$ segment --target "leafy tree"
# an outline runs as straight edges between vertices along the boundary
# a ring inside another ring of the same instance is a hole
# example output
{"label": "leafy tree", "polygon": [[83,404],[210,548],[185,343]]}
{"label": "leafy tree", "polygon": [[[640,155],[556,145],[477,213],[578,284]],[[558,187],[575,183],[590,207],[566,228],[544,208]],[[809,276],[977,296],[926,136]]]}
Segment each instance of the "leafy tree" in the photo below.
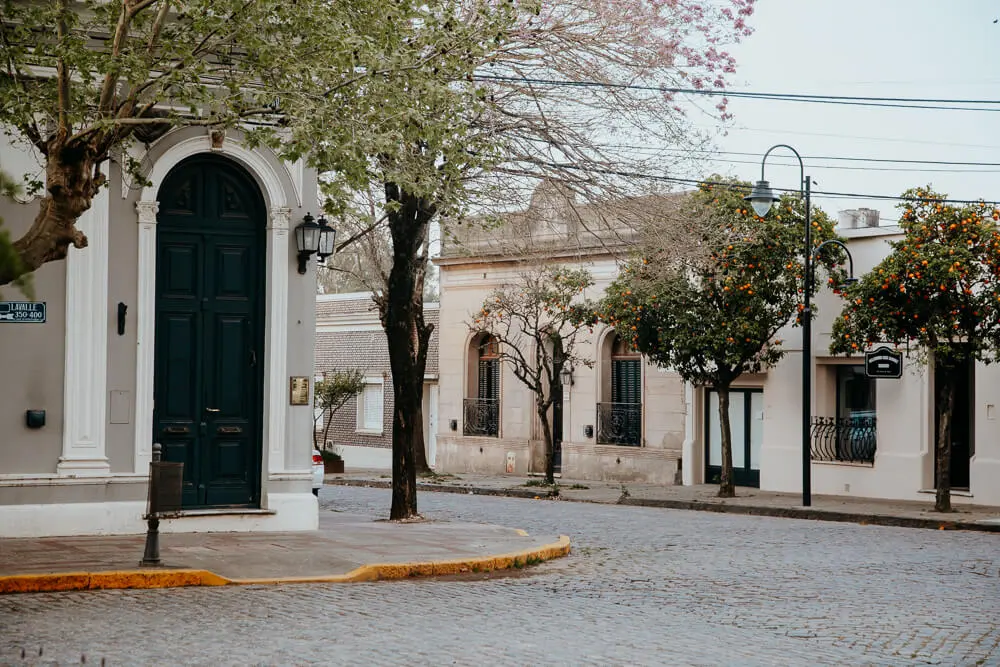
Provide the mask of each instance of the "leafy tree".
{"label": "leafy tree", "polygon": [[[804,235],[804,207],[801,199],[787,195],[763,218],[756,216],[743,199],[750,189],[747,183],[713,178],[688,195],[677,211],[670,210],[641,230],[637,251],[608,289],[600,313],[632,346],[658,365],[673,369],[686,381],[713,388],[718,394],[722,452],[721,497],[733,497],[732,442],[729,415],[729,391],[733,382],[743,374],[757,373],[776,364],[785,353],[776,334],[789,323],[800,325],[804,285],[801,255]],[[819,209],[812,211],[814,247],[834,237],[833,224]],[[831,266],[840,251],[824,252],[819,260]],[[694,239],[693,244],[674,241],[682,238]]]}
{"label": "leafy tree", "polygon": [[[424,103],[417,95],[445,89],[457,67],[465,71],[464,59],[481,41],[480,32],[496,36],[488,4],[467,0],[481,20],[461,25],[449,24],[451,2],[410,0],[386,3],[369,0],[347,3],[323,1],[165,0],[47,0],[40,2],[3,2],[0,6],[0,122],[39,152],[45,165],[44,194],[32,226],[13,246],[21,262],[2,266],[0,286],[47,262],[65,258],[69,245],[82,249],[88,240],[74,225],[105,181],[104,165],[113,153],[122,155],[123,167],[141,182],[140,166],[125,150],[135,141],[149,142],[172,127],[198,125],[221,130],[238,127],[245,130],[250,144],[269,144],[289,160],[304,156],[319,169],[336,170],[339,183],[363,183],[370,155],[396,155],[401,136],[390,120],[420,118],[429,136],[436,136],[443,124],[421,114]],[[412,162],[398,162],[392,178],[406,184],[421,177]],[[436,88],[421,85],[433,79]]]}
{"label": "leafy tree", "polygon": [[290,161],[303,157],[325,175],[326,209],[335,214],[350,205],[350,193],[368,188],[372,182],[386,184],[386,209],[396,220],[394,263],[384,312],[395,386],[393,519],[416,514],[413,442],[420,418],[418,393],[423,373],[416,341],[429,337],[410,291],[421,285],[418,248],[422,246],[429,216],[407,217],[413,201],[433,201],[432,213],[455,204],[454,189],[443,188],[460,170],[495,155],[488,145],[467,136],[468,121],[487,100],[472,78],[473,69],[503,37],[519,4],[486,0],[421,0],[329,2],[325,0],[185,0],[48,0],[0,3],[0,123],[11,128],[40,153],[45,164],[44,195],[31,229],[12,244],[19,261],[0,264],[0,286],[48,262],[65,258],[70,245],[83,249],[88,240],[74,225],[105,181],[104,166],[112,154],[121,155],[124,169],[141,183],[141,167],[126,150],[135,142],[150,142],[172,127],[205,126],[219,132],[238,127],[252,146],[266,145]]}
{"label": "leafy tree", "polygon": [[[314,418],[317,427],[314,430],[314,445],[316,449],[324,449],[334,414],[338,411],[353,397],[359,394],[365,386],[363,373],[358,369],[337,370],[329,377],[315,383],[314,388],[314,407],[320,411]],[[319,427],[322,427],[322,438],[319,434]]]}
{"label": "leafy tree", "polygon": [[921,364],[934,363],[940,377],[936,399],[937,429],[935,450],[936,468],[936,511],[950,512],[951,427],[953,418],[956,367],[966,361],[990,363],[1000,358],[1000,231],[997,224],[1000,210],[982,203],[955,205],[928,186],[907,190],[902,196],[900,225],[904,233],[903,239],[892,243],[892,252],[858,282],[844,290],[846,305],[833,327],[831,353],[854,354],[876,343],[904,344],[915,347]]}
{"label": "leafy tree", "polygon": [[[0,272],[9,271],[16,273],[20,263],[20,259],[10,239],[10,235],[3,227],[3,220],[0,218]],[[21,185],[5,172],[0,171],[0,196],[9,198],[15,196],[21,192]],[[31,283],[29,275],[22,275],[13,281],[14,285],[27,295],[31,295]]]}
{"label": "leafy tree", "polygon": [[541,424],[545,451],[545,476],[548,483],[554,483],[554,443],[549,411],[553,404],[562,401],[561,371],[568,365],[592,366],[593,361],[577,354],[577,345],[584,330],[591,330],[593,322],[593,305],[579,299],[586,289],[593,285],[593,279],[587,270],[556,267],[546,267],[521,274],[519,282],[493,290],[469,325],[474,331],[486,331],[498,341],[500,359],[510,367],[516,378],[534,394],[536,412]]}

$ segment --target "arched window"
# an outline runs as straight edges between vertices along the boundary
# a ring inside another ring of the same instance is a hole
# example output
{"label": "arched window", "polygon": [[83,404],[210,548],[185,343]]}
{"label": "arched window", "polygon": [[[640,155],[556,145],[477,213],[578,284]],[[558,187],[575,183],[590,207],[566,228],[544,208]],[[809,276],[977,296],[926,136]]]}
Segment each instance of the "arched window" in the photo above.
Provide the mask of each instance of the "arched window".
{"label": "arched window", "polygon": [[641,355],[633,349],[626,340],[616,334],[611,351],[611,402],[623,404],[641,404]]}
{"label": "arched window", "polygon": [[467,435],[498,437],[499,431],[501,362],[499,343],[496,338],[483,332],[471,340],[468,352],[468,368],[467,397],[464,401],[464,422],[463,433]]}
{"label": "arched window", "polygon": [[483,336],[478,348],[478,391],[477,398],[484,400],[498,400],[500,385],[500,367],[499,344],[496,338],[488,334]]}
{"label": "arched window", "polygon": [[602,402],[597,404],[597,443],[640,447],[642,439],[642,366],[641,355],[629,345],[628,341],[614,333],[610,333],[601,347],[602,355],[601,365],[603,377],[601,391]]}

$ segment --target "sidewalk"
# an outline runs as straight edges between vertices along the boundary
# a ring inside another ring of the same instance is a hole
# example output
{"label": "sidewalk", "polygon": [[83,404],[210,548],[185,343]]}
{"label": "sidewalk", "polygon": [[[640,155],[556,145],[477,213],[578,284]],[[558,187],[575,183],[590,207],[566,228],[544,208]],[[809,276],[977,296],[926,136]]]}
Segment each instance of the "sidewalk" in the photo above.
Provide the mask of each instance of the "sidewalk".
{"label": "sidewalk", "polygon": [[[508,475],[445,474],[418,480],[418,490],[470,494],[533,498],[555,497],[567,501],[630,505],[856,523],[921,528],[970,530],[1000,533],[1000,507],[953,503],[954,513],[933,512],[934,496],[929,494],[926,502],[900,501],[840,496],[813,495],[811,507],[802,507],[800,495],[762,491],[755,488],[737,487],[737,498],[725,499],[717,498],[717,485],[671,486],[601,481],[557,479],[557,496],[547,486],[539,485],[544,478]],[[390,480],[388,472],[380,470],[349,470],[344,474],[326,476],[326,484],[339,485],[388,487]]]}
{"label": "sidewalk", "polygon": [[405,523],[372,520],[368,517],[320,510],[320,530],[312,532],[264,533],[173,533],[160,535],[162,568],[139,568],[145,535],[7,539],[0,541],[0,593],[117,588],[157,588],[174,586],[324,582],[337,583],[487,571],[528,565],[570,553],[568,537],[531,536],[520,530],[491,525],[429,521]]}

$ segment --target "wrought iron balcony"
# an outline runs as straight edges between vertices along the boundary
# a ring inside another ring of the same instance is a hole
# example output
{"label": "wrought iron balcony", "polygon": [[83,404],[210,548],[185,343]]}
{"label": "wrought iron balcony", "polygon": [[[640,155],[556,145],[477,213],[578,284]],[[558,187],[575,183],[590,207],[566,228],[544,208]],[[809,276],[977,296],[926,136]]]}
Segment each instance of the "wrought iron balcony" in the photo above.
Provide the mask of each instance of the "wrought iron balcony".
{"label": "wrought iron balcony", "polygon": [[608,444],[628,446],[640,446],[642,429],[642,405],[638,403],[597,403],[596,409],[597,417],[597,444]]}
{"label": "wrought iron balcony", "polygon": [[475,436],[498,437],[499,431],[499,423],[500,407],[498,399],[488,399],[466,398],[464,402],[464,435]]}
{"label": "wrought iron balcony", "polygon": [[876,450],[876,417],[853,416],[847,418],[813,417],[811,429],[812,459],[818,461],[836,461],[860,463],[873,463]]}

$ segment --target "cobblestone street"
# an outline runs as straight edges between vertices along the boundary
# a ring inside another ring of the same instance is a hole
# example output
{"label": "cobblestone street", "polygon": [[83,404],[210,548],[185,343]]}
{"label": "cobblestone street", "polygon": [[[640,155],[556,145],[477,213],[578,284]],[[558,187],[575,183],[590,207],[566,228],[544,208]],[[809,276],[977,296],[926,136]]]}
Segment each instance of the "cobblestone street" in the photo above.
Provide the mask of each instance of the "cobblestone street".
{"label": "cobblestone street", "polygon": [[[643,508],[425,493],[420,496],[421,510],[427,518],[497,523],[539,533],[562,533],[572,537],[573,555],[508,576],[358,584],[179,589],[18,595],[0,597],[0,664],[78,664],[84,654],[88,664],[272,664],[481,665],[485,664],[702,665],[1000,665],[1000,535],[881,527]],[[326,486],[320,499],[325,508],[378,515],[388,514],[388,490]]]}

